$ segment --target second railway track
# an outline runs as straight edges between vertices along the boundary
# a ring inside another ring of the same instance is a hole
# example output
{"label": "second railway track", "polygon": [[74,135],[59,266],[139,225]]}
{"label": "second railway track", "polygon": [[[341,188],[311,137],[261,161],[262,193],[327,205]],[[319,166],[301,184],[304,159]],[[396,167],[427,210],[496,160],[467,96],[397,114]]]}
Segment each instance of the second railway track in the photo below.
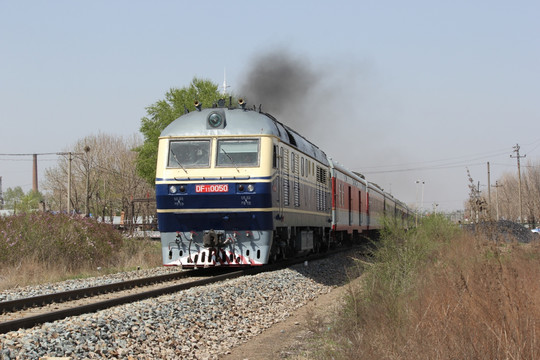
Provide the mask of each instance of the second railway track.
{"label": "second railway track", "polygon": [[[251,275],[265,271],[270,271],[305,261],[305,258],[296,258],[273,265],[240,269],[236,271],[222,271],[216,275],[216,268],[200,269],[131,280],[110,284],[56,293],[0,302],[0,334],[31,327],[69,317],[97,311],[120,305],[163,295],[185,290],[193,287],[206,285],[246,275]],[[325,255],[318,255],[307,258],[312,261]]]}
{"label": "second railway track", "polygon": [[215,269],[200,269],[195,271],[188,271],[156,276],[81,289],[14,300],[0,302],[0,334],[49,322],[100,310],[123,304],[184,290],[192,287],[205,285],[244,275],[250,269],[216,274]]}

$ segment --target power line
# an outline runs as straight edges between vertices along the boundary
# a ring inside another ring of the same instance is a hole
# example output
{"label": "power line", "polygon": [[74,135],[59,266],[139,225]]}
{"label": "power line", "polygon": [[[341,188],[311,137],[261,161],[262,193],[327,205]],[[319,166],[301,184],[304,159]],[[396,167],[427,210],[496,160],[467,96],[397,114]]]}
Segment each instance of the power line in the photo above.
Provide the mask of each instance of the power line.
{"label": "power line", "polygon": [[393,173],[402,172],[416,171],[427,170],[440,170],[454,168],[470,167],[475,166],[484,165],[484,163],[475,163],[471,164],[465,163],[460,164],[452,165],[439,165],[419,167],[413,168],[395,169],[376,171],[362,171],[362,173],[366,175],[371,174]]}
{"label": "power line", "polygon": [[368,169],[383,168],[391,167],[410,166],[420,164],[442,163],[441,166],[443,166],[461,163],[485,159],[490,158],[496,156],[507,155],[507,149],[503,150],[495,151],[477,154],[478,155],[466,155],[455,157],[440,159],[436,160],[420,161],[407,163],[393,164],[388,165],[372,166],[364,167],[364,169]]}
{"label": "power line", "polygon": [[59,155],[62,153],[56,152],[54,153],[0,153],[0,156],[25,156],[42,155]]}

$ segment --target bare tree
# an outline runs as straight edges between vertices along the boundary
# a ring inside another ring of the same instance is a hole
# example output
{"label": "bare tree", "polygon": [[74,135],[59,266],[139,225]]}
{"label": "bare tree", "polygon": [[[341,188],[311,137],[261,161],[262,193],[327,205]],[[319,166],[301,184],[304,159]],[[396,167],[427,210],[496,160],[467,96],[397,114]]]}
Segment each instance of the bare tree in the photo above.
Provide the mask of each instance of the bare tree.
{"label": "bare tree", "polygon": [[469,169],[467,169],[467,172],[469,184],[469,198],[465,205],[466,213],[470,215],[470,222],[479,222],[487,220],[488,215],[487,202],[485,196],[480,192],[479,187],[477,187],[470,173]]}
{"label": "bare tree", "polygon": [[528,219],[529,224],[533,227],[535,227],[539,217],[540,211],[540,162],[533,164],[530,160],[526,166],[526,172],[524,177],[525,189],[525,200],[526,212]]}
{"label": "bare tree", "polygon": [[[67,151],[72,153],[71,170],[71,188],[70,207],[80,214],[90,213],[105,219],[110,219],[115,215],[120,215],[123,211],[125,219],[129,222],[138,217],[153,219],[155,212],[155,195],[153,187],[137,175],[135,164],[137,153],[133,150],[143,142],[137,135],[127,138],[99,133],[95,135],[90,135],[76,142],[72,148]],[[44,188],[48,191],[47,200],[51,210],[65,211],[67,207],[67,185],[69,162],[69,156],[62,156],[55,167],[46,169]],[[139,199],[148,199],[144,205]]]}
{"label": "bare tree", "polygon": [[[536,223],[540,217],[540,162],[533,163],[529,161],[525,168],[522,178],[522,194],[524,210],[524,217],[531,226],[536,226]],[[498,182],[500,186],[498,190],[500,214],[502,218],[514,221],[518,221],[520,212],[519,208],[518,189],[519,184],[517,175],[512,173],[505,173]]]}

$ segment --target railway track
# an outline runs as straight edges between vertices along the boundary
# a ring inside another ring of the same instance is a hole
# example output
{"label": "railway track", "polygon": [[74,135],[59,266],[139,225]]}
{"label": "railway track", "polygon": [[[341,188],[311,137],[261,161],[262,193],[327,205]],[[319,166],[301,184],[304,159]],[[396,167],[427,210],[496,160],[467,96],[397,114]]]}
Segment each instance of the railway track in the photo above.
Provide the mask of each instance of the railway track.
{"label": "railway track", "polygon": [[216,274],[216,268],[198,269],[132,280],[88,288],[7,301],[0,302],[0,334],[36,326],[44,323],[93,312],[124,304],[185,290],[193,287],[206,285],[242,276],[280,269],[309,260],[315,260],[330,254],[325,253],[303,258],[295,258],[275,264],[262,267],[253,267]]}

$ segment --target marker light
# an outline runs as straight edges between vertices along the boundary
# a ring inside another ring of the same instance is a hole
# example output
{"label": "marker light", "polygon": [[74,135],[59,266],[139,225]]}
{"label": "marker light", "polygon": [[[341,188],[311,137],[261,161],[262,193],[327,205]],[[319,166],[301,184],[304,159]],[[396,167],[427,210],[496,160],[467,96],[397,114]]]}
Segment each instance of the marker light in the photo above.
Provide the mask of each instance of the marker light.
{"label": "marker light", "polygon": [[174,194],[176,194],[178,191],[177,187],[175,185],[171,185],[170,187],[169,185],[169,193]]}

